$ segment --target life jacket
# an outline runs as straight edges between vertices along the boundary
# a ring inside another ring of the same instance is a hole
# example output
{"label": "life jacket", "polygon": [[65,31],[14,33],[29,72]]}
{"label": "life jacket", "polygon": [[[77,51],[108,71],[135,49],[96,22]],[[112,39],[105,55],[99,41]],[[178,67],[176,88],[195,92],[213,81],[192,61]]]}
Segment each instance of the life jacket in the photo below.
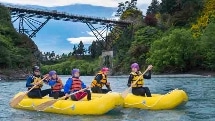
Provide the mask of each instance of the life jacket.
{"label": "life jacket", "polygon": [[[37,77],[32,75],[32,77],[31,75],[32,79],[31,84],[34,85],[39,82],[40,82],[42,78],[41,77]],[[43,80],[40,84],[35,87],[34,88],[34,89],[38,89],[42,88],[43,84]],[[31,87],[27,88],[30,89],[31,89]]]}
{"label": "life jacket", "polygon": [[91,87],[93,87],[97,86],[101,88],[105,85],[106,85],[107,81],[107,77],[103,72],[99,72],[97,75],[101,74],[102,75],[102,79],[101,79],[99,84],[95,78],[94,79],[91,84]]}
{"label": "life jacket", "polygon": [[82,88],[82,84],[81,86],[82,82],[79,78],[72,78],[73,82],[72,81],[72,85],[70,89],[70,92],[73,92],[77,90],[81,90]]}
{"label": "life jacket", "polygon": [[[138,81],[131,87],[142,87],[144,83],[144,79],[141,72],[135,73],[136,72],[132,72],[130,73],[133,77],[131,81],[131,85],[133,83],[138,79]],[[140,76],[140,77],[139,78],[139,76]]]}
{"label": "life jacket", "polygon": [[62,80],[57,78],[57,80],[55,84],[54,86],[53,84],[52,88],[51,86],[52,92],[55,92],[62,91],[60,90],[64,87],[63,86]]}

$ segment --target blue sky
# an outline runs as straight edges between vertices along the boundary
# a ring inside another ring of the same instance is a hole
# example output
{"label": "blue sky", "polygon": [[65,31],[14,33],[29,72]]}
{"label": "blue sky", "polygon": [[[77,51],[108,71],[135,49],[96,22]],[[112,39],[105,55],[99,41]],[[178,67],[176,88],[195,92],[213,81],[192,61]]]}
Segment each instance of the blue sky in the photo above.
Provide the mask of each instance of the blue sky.
{"label": "blue sky", "polygon": [[[89,28],[88,28],[86,24],[78,22],[74,22],[50,20],[36,35],[37,36],[33,38],[34,41],[42,52],[49,52],[54,51],[58,54],[67,53],[71,52],[74,45],[78,43],[82,40],[84,44],[88,47],[90,43],[94,40],[96,40]],[[105,0],[105,2],[102,1],[104,0],[36,0],[0,0],[1,3],[11,3],[20,5],[24,5],[27,7],[44,9],[51,10],[55,10],[69,13],[76,14],[91,16],[99,17],[112,18],[116,18],[112,15],[117,9],[118,3],[121,2],[125,2],[125,0]],[[138,0],[137,6],[143,11],[144,15],[148,6],[151,2],[151,0]],[[42,19],[37,19],[40,21],[45,21]],[[13,26],[17,27],[17,23]],[[98,26],[100,25],[95,25]]]}

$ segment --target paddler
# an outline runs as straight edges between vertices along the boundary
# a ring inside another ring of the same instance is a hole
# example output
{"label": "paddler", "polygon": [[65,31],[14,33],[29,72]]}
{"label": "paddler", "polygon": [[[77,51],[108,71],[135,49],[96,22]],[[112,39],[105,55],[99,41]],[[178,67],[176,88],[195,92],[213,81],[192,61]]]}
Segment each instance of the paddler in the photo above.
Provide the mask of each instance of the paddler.
{"label": "paddler", "polygon": [[29,98],[41,98],[51,93],[51,89],[49,89],[41,90],[42,86],[43,86],[43,82],[47,83],[47,80],[45,80],[41,81],[43,77],[41,75],[39,66],[35,66],[31,69],[33,70],[33,74],[28,77],[26,82],[26,86],[28,89],[29,91],[34,85],[38,85],[36,87],[27,94]]}
{"label": "paddler", "polygon": [[50,97],[54,97],[52,98],[57,99],[60,97],[64,96],[65,95],[64,92],[61,91],[62,87],[63,89],[63,84],[61,78],[58,76],[56,71],[55,70],[51,70],[53,71],[50,71],[48,75],[49,75],[48,82],[48,83],[51,87],[51,92]]}
{"label": "paddler", "polygon": [[[109,93],[107,92],[112,91],[110,87],[110,82],[107,81],[107,75],[109,71],[110,70],[106,67],[103,67],[97,74],[94,79],[91,83],[91,91],[94,93]],[[101,88],[105,85],[107,88],[108,89],[103,89]]]}
{"label": "paddler", "polygon": [[147,69],[148,69],[148,70],[147,74],[142,75],[142,74],[139,70],[139,65],[137,63],[133,63],[131,66],[131,71],[128,81],[127,86],[130,87],[132,83],[136,81],[138,78],[138,80],[132,87],[132,94],[139,96],[144,96],[146,95],[147,97],[151,97],[151,93],[148,87],[143,87],[144,83],[144,79],[151,79],[151,71],[153,66],[151,65],[149,65]]}
{"label": "paddler", "polygon": [[71,99],[75,101],[77,101],[83,99],[86,95],[87,97],[88,98],[86,99],[91,100],[91,94],[90,90],[86,90],[90,87],[88,87],[81,81],[79,77],[80,77],[80,73],[79,69],[73,69],[71,72],[72,77],[70,79],[69,77],[64,87],[64,92],[66,96],[67,96],[72,93],[74,93],[81,90],[81,89],[85,89],[84,90],[73,95],[71,95]]}

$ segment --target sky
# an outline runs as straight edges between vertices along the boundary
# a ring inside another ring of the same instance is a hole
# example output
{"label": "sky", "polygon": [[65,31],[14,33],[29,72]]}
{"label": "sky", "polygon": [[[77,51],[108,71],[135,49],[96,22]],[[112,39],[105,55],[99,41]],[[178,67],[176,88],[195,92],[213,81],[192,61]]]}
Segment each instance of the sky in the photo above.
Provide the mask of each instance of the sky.
{"label": "sky", "polygon": [[[77,45],[80,41],[81,39],[86,46],[85,45],[86,49],[92,41],[96,39],[92,32],[91,31],[87,26],[86,24],[78,22],[68,22],[62,21],[50,20],[37,34],[33,39],[34,41],[42,52],[49,52],[54,51],[58,54],[67,53],[71,52],[74,45]],[[17,5],[25,5],[26,7],[32,5],[47,7],[46,9],[50,9],[70,13],[85,15],[99,17],[103,17],[116,19],[117,18],[113,16],[115,11],[117,10],[118,3],[127,1],[125,0],[105,0],[105,2],[102,0],[0,0],[0,3],[4,3],[4,4],[8,3]],[[151,0],[138,0],[137,3],[137,7],[144,12],[142,13],[145,14],[147,9],[151,2]],[[18,23],[14,22],[14,27],[18,27]],[[46,21],[42,19],[41,19],[38,21]],[[100,26],[98,25],[94,25],[98,27]]]}

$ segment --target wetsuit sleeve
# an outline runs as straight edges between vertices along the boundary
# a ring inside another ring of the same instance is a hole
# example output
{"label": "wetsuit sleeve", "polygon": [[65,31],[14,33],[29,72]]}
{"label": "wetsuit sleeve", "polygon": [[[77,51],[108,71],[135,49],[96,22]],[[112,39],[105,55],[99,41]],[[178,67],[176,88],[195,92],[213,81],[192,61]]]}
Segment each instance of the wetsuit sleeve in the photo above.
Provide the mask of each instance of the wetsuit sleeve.
{"label": "wetsuit sleeve", "polygon": [[82,89],[86,88],[86,86],[83,82],[81,83]]}
{"label": "wetsuit sleeve", "polygon": [[144,79],[151,79],[151,70],[149,70],[145,75],[144,73],[144,77],[143,75]]}
{"label": "wetsuit sleeve", "polygon": [[127,85],[129,88],[131,86],[131,82],[133,78],[133,75],[130,74]]}
{"label": "wetsuit sleeve", "polygon": [[32,80],[33,80],[31,76],[30,75],[27,79],[26,83],[26,87],[31,87],[35,85],[31,84]]}
{"label": "wetsuit sleeve", "polygon": [[70,89],[72,84],[72,79],[68,79],[64,87],[64,93],[68,93],[66,94],[70,93]]}
{"label": "wetsuit sleeve", "polygon": [[102,79],[102,74],[98,74],[95,78],[95,80],[98,82],[96,83],[100,83],[100,82]]}

